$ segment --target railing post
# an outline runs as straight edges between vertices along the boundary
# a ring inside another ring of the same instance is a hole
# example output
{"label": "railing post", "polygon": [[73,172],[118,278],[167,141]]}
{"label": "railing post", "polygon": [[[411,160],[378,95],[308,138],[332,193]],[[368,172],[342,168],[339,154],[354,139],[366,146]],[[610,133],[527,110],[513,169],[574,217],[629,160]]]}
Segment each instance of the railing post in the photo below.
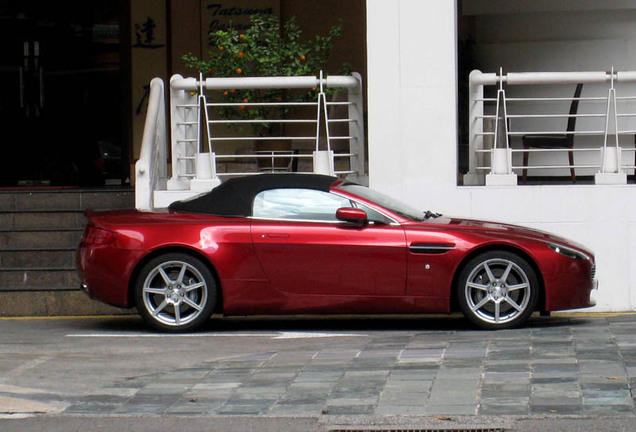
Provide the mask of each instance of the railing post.
{"label": "railing post", "polygon": [[[326,175],[334,175],[335,168],[334,165],[334,154],[331,148],[329,122],[326,101],[326,95],[324,92],[324,87],[325,83],[323,79],[323,72],[320,70],[319,83],[319,89],[317,101],[316,127],[315,146],[315,150],[313,153],[313,172]],[[324,126],[327,150],[320,150],[320,134],[321,126]]]}
{"label": "railing post", "polygon": [[348,100],[350,103],[348,112],[349,118],[353,120],[349,125],[349,135],[351,136],[349,148],[350,153],[355,154],[350,158],[351,170],[356,172],[353,180],[364,183],[369,183],[365,180],[365,167],[366,163],[365,146],[364,119],[363,100],[362,79],[360,73],[353,73],[352,76],[357,80],[358,84],[355,88],[348,88]]}
{"label": "railing post", "polygon": [[491,171],[486,177],[486,185],[490,186],[517,185],[517,175],[512,172],[512,155],[508,137],[508,124],[506,98],[505,91],[503,88],[503,74],[500,70],[500,87],[497,94],[497,102],[495,128],[495,137],[491,160]]}
{"label": "railing post", "polygon": [[[605,128],[603,147],[601,153],[602,162],[601,163],[601,171],[595,174],[595,184],[627,184],[627,176],[625,172],[622,172],[621,163],[621,149],[619,145],[618,132],[618,122],[616,104],[616,90],[614,86],[614,79],[615,77],[614,70],[612,67],[610,81],[610,88],[608,93]],[[612,128],[615,142],[613,147],[608,146],[608,137]]]}

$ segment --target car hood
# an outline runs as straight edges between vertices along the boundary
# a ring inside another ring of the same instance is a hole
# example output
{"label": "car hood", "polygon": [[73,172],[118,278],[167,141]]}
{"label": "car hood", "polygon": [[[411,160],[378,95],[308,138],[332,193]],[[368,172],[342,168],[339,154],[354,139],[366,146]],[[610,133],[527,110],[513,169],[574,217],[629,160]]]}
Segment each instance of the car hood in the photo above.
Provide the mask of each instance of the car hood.
{"label": "car hood", "polygon": [[557,235],[540,230],[517,225],[498,222],[443,216],[434,219],[430,219],[422,223],[415,223],[410,226],[430,229],[434,225],[440,228],[451,230],[461,230],[478,231],[485,234],[501,236],[531,239],[551,243],[557,243],[566,246],[573,247],[591,256],[591,251],[586,247],[571,240]]}

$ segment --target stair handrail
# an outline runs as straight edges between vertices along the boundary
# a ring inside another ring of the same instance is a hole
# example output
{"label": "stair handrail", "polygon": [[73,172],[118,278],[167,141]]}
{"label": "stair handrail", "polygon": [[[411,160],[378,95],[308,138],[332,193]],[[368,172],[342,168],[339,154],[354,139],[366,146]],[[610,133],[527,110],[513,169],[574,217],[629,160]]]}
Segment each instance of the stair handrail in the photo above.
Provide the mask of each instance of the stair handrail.
{"label": "stair handrail", "polygon": [[151,80],[147,111],[139,160],[135,163],[135,205],[138,210],[151,210],[154,206],[153,194],[155,190],[165,189],[167,180],[167,151],[164,88],[163,79],[155,78]]}

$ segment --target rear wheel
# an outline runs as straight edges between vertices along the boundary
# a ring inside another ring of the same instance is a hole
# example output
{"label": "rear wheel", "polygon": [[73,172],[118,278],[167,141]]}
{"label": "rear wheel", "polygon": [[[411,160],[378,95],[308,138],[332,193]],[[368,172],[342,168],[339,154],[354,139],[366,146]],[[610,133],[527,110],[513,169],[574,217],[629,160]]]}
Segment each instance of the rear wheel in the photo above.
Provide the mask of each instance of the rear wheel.
{"label": "rear wheel", "polygon": [[458,302],[462,312],[469,321],[482,328],[489,329],[501,329],[514,327],[522,324],[527,320],[535,309],[539,294],[539,283],[535,272],[526,260],[513,253],[505,251],[490,251],[477,256],[469,261],[463,268],[458,278],[457,291]]}
{"label": "rear wheel", "polygon": [[192,330],[202,325],[211,315],[216,304],[217,292],[215,280],[207,266],[200,260],[189,255],[180,253],[169,253],[154,258],[144,265],[140,271],[135,284],[135,299],[139,313],[148,324],[157,329],[172,331],[183,331]]}

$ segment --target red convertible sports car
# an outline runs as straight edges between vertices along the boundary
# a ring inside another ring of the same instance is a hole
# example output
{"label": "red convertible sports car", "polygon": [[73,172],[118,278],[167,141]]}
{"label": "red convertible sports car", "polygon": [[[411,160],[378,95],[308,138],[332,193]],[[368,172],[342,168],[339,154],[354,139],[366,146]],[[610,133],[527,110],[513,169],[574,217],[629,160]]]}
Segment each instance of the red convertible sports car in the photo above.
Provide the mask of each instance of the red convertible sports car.
{"label": "red convertible sports car", "polygon": [[226,315],[279,314],[376,314],[462,312],[469,321],[488,330],[522,325],[535,310],[544,312],[593,306],[592,291],[596,289],[594,256],[589,250],[569,241],[540,231],[506,224],[451,218],[434,213],[419,211],[360,185],[334,177],[309,174],[264,174],[231,179],[206,194],[172,204],[168,210],[149,212],[131,210],[87,212],[88,224],[77,254],[83,289],[93,298],[118,307],[136,307],[146,322],[155,328],[171,331],[192,330],[204,323],[214,312]]}

